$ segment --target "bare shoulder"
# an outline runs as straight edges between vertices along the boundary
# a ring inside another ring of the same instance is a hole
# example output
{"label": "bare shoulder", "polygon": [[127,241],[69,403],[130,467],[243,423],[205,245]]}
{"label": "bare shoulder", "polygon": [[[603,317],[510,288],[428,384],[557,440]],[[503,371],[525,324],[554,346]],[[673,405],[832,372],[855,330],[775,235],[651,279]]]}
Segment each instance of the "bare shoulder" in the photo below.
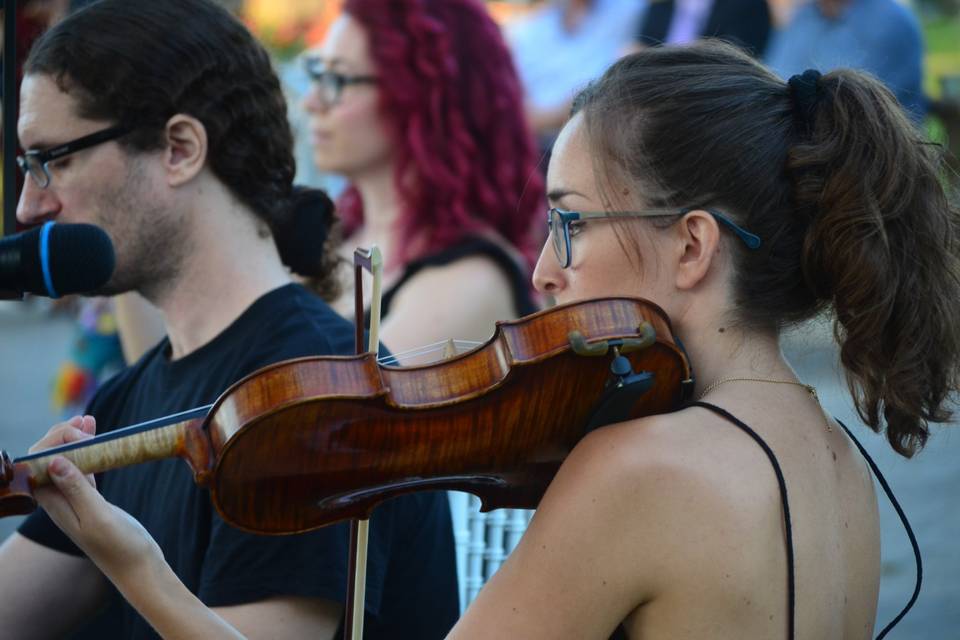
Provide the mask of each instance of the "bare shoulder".
{"label": "bare shoulder", "polygon": [[[635,569],[656,567],[656,571],[638,571],[647,584],[636,586],[649,597],[666,588],[668,583],[697,572],[700,566],[728,546],[756,535],[756,522],[767,519],[775,527],[779,516],[778,494],[773,472],[761,449],[737,430],[694,408],[600,428],[583,439],[564,463],[541,506],[546,512],[563,502],[573,503],[562,511],[595,511],[597,535],[610,525],[631,533],[613,547],[616,553],[637,563]],[[713,532],[704,537],[705,527]],[[642,550],[635,542],[643,539]]]}
{"label": "bare shoulder", "polygon": [[[716,429],[710,418],[695,410],[688,410],[634,420],[598,429],[583,439],[564,463],[540,506],[545,518],[555,510],[565,518],[575,513],[589,513],[594,521],[589,526],[612,553],[611,562],[635,563],[632,575],[645,582],[634,586],[648,598],[665,588],[666,583],[723,545],[725,533],[716,533],[706,540],[703,534],[705,526],[737,535],[746,514],[775,506],[776,489],[748,479],[763,463],[763,453],[728,429]],[[630,532],[613,541],[609,531]]]}
{"label": "bare shoulder", "polygon": [[[458,631],[477,629],[495,619],[496,637],[561,638],[605,638],[637,609],[675,593],[679,585],[695,584],[702,569],[724,557],[723,539],[739,518],[737,501],[724,494],[738,482],[726,482],[710,462],[710,443],[703,441],[703,416],[694,410],[640,419],[600,428],[584,438],[568,456],[545,494],[522,541],[461,622]],[[478,633],[457,633],[455,637],[484,637]]]}
{"label": "bare shoulder", "polygon": [[444,299],[447,294],[469,301],[484,303],[487,295],[500,296],[510,299],[510,280],[501,267],[492,258],[482,255],[470,255],[447,264],[423,268],[410,278],[398,292],[395,299],[397,304],[401,304],[410,299]]}
{"label": "bare shoulder", "polygon": [[389,315],[383,326],[382,340],[394,353],[451,338],[483,341],[492,336],[497,321],[511,319],[514,315],[512,287],[506,273],[491,259],[483,256],[469,256],[442,266],[424,268],[408,280],[397,292],[392,302]]}
{"label": "bare shoulder", "polygon": [[717,429],[709,423],[709,417],[695,410],[688,409],[666,414],[641,418],[601,428],[591,433],[580,442],[563,465],[578,474],[590,468],[595,470],[597,479],[606,476],[622,485],[637,484],[640,489],[650,486],[650,481],[657,477],[677,475],[688,478],[717,480],[714,463],[717,459],[717,447],[731,446],[729,431]]}

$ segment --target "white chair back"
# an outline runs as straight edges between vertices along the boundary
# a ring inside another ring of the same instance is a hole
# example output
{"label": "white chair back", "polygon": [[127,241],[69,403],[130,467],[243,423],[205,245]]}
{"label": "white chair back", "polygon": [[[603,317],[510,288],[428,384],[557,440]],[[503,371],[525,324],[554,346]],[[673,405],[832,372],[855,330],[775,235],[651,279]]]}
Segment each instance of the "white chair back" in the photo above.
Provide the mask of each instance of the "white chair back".
{"label": "white chair back", "polygon": [[533,510],[513,509],[500,509],[485,513],[480,512],[481,500],[470,494],[459,492],[449,492],[455,544],[461,613],[474,600],[485,582],[497,571],[509,553],[516,547],[533,514]]}

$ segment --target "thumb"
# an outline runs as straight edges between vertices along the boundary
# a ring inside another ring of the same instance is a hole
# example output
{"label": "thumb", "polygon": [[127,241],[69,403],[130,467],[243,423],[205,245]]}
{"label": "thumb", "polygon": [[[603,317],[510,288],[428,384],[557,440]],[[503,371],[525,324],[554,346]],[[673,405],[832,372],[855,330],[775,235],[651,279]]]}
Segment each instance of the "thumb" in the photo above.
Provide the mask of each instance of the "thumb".
{"label": "thumb", "polygon": [[89,505],[91,497],[96,491],[87,479],[73,463],[63,456],[55,456],[48,465],[48,473],[53,483],[71,506],[79,518],[80,513],[84,511],[84,507]]}

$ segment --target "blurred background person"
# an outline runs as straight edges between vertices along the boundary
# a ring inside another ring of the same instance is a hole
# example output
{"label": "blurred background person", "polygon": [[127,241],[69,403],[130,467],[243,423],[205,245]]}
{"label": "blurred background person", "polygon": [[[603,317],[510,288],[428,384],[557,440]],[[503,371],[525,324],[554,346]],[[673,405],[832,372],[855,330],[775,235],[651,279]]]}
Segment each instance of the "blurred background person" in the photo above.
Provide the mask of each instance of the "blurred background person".
{"label": "blurred background person", "polygon": [[[349,260],[354,247],[380,246],[385,258],[381,340],[395,353],[453,337],[480,341],[490,337],[495,322],[534,311],[529,275],[535,246],[530,230],[543,216],[543,183],[536,168],[537,154],[524,119],[521,86],[498,27],[480,0],[348,0],[318,52],[305,58],[314,86],[306,100],[314,160],[319,170],[344,176],[349,184],[336,205],[344,226],[343,256]],[[334,304],[345,316],[353,318],[352,271],[343,270],[345,292]]]}
{"label": "blurred background person", "polygon": [[910,8],[897,0],[809,0],[798,4],[785,26],[773,37],[764,62],[784,79],[812,67],[824,73],[840,67],[849,67],[868,71],[879,79],[894,93],[901,104],[916,122],[921,122],[926,112],[926,103],[923,91],[923,67],[924,45],[919,23]]}
{"label": "blurred background person", "polygon": [[771,9],[767,0],[653,0],[645,14],[638,24],[635,36],[635,47],[663,44],[689,44],[701,38],[718,38],[738,45],[756,57],[760,57],[766,48],[771,29]]}
{"label": "blurred background person", "polygon": [[[505,34],[515,60],[525,91],[525,105],[528,121],[536,135],[539,147],[544,155],[548,152],[556,135],[568,117],[574,94],[599,75],[623,53],[631,40],[633,27],[646,5],[646,0],[548,0],[527,14],[512,21],[505,27]],[[545,172],[546,161],[540,163]]]}

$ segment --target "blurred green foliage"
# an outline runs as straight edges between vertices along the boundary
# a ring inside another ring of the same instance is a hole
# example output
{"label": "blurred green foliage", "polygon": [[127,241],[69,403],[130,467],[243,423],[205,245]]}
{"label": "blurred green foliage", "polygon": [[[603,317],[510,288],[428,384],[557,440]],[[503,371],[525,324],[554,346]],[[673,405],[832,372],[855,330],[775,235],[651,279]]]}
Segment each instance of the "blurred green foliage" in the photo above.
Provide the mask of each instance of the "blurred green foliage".
{"label": "blurred green foliage", "polygon": [[925,63],[925,78],[924,89],[927,94],[935,98],[940,96],[940,77],[954,75],[960,75],[960,18],[956,17],[945,16],[925,20],[923,24],[924,35],[927,52]]}

